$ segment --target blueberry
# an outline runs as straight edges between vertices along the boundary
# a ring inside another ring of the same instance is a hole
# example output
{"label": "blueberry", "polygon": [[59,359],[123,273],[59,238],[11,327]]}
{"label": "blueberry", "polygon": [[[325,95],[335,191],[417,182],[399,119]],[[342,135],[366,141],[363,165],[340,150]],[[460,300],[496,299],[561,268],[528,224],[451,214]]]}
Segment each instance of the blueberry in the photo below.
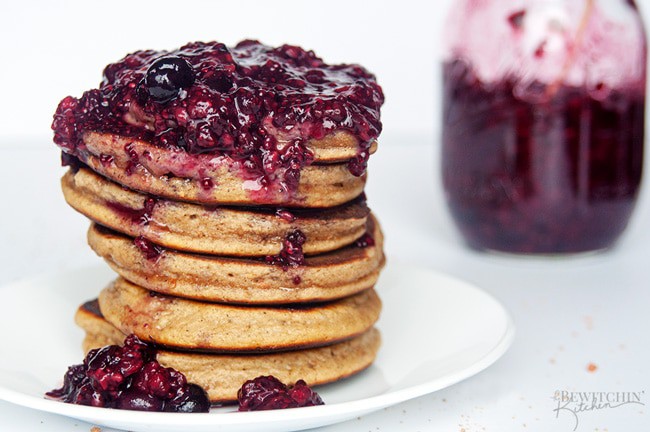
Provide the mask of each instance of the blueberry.
{"label": "blueberry", "polygon": [[184,391],[179,391],[176,397],[167,403],[164,411],[179,412],[208,412],[210,408],[210,402],[206,391],[198,385],[189,383]]}
{"label": "blueberry", "polygon": [[164,406],[164,401],[162,399],[150,394],[139,391],[132,388],[123,392],[122,392],[119,398],[116,402],[116,408],[120,409],[144,411],[162,411]]}
{"label": "blueberry", "polygon": [[151,99],[155,102],[162,104],[166,103],[178,97],[181,89],[190,87],[194,84],[195,78],[194,72],[192,66],[183,58],[176,56],[168,56],[155,61],[149,68],[144,79],[144,84]]}

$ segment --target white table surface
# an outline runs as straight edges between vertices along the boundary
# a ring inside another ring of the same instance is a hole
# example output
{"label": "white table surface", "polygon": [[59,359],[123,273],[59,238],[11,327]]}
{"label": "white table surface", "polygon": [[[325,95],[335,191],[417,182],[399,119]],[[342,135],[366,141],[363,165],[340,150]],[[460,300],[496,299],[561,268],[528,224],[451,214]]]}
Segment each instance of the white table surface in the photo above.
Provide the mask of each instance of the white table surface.
{"label": "white table surface", "polygon": [[[592,392],[641,392],[643,405],[629,405],[580,413],[577,431],[650,431],[650,420],[646,406],[650,401],[650,347],[648,335],[650,328],[650,202],[647,184],[630,226],[616,248],[605,253],[569,258],[522,258],[476,253],[464,247],[446,212],[438,180],[437,151],[431,138],[383,137],[381,150],[371,159],[368,201],[384,226],[388,261],[408,261],[465,279],[485,289],[506,305],[518,329],[514,345],[496,364],[480,374],[447,389],[348,422],[320,429],[327,432],[390,431],[573,431],[574,419],[569,413],[553,413],[558,403],[552,399],[555,391]],[[0,215],[0,285],[41,272],[72,269],[100,261],[85,244],[86,221],[65,204],[57,182],[64,170],[58,166],[58,153],[53,145],[17,139],[0,152],[0,183],[4,191]],[[0,402],[0,431],[89,431],[93,425]],[[598,367],[593,373],[587,370],[591,362]],[[2,356],[12,352],[3,346]]]}

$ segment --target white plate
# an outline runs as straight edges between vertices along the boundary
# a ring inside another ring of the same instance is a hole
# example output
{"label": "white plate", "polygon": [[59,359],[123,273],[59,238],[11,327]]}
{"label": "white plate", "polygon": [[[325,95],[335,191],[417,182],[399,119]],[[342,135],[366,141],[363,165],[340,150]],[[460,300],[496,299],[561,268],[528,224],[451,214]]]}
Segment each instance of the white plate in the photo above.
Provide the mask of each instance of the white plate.
{"label": "white plate", "polygon": [[43,393],[58,386],[67,367],[81,362],[82,356],[80,345],[83,333],[71,321],[78,304],[93,297],[114,276],[103,266],[23,281],[0,288],[0,328],[4,329],[3,354],[0,358],[0,398],[19,405],[80,419],[102,426],[139,431],[169,431],[180,430],[203,431],[291,431],[316,427],[343,421],[413,398],[442,389],[478,373],[496,361],[510,347],[514,334],[514,327],[504,308],[488,294],[465,282],[422,268],[393,264],[386,268],[377,287],[384,306],[379,326],[383,337],[382,349],[373,366],[353,378],[317,388],[327,405],[287,410],[238,413],[232,407],[214,409],[208,414],[155,413],[115,410],[74,405],[43,399]]}

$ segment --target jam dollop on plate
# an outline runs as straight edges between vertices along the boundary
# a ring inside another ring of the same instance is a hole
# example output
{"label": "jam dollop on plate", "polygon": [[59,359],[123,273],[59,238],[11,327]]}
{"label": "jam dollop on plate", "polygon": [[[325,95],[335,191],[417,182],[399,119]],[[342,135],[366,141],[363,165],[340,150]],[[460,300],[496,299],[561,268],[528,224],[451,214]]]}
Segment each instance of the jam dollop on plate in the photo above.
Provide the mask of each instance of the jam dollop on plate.
{"label": "jam dollop on plate", "polygon": [[240,389],[238,393],[239,411],[256,411],[278,409],[294,408],[321,405],[324,404],[320,396],[307,385],[304,380],[299,380],[292,386],[288,386],[273,376],[261,376],[254,379],[246,381]]}
{"label": "jam dollop on plate", "polygon": [[63,386],[45,394],[49,398],[75,404],[131,410],[169,412],[209,412],[210,404],[207,394],[200,386],[188,382],[183,374],[171,368],[165,368],[155,360],[155,351],[151,346],[140,341],[136,336],[130,335],[125,339],[124,346],[111,345],[89,351],[82,364],[71,366],[65,374]]}

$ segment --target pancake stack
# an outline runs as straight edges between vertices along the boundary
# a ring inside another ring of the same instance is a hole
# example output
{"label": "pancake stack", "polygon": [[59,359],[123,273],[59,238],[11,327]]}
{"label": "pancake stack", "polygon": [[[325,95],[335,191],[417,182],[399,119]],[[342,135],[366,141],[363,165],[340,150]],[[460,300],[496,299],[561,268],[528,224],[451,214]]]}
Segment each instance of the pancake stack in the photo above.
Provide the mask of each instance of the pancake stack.
{"label": "pancake stack", "polygon": [[86,332],[83,349],[121,343],[129,333],[158,346],[158,361],[179,371],[204,388],[213,402],[233,401],[245,380],[270,374],[289,384],[302,379],[313,385],[332,382],[369,367],[379,350],[380,336],[375,327],[382,305],[373,288],[384,263],[382,232],[367,206],[363,190],[366,178],[365,165],[380,132],[379,108],[384,99],[372,76],[359,66],[326,65],[312,53],[293,46],[273,48],[249,40],[230,49],[219,43],[193,43],[172,52],[139,51],[106,68],[102,85],[79,99],[68,97],[61,102],[54,119],[55,141],[63,150],[63,160],[70,168],[61,181],[66,202],[93,221],[88,232],[89,245],[118,275],[117,279],[77,310],[76,321]]}

